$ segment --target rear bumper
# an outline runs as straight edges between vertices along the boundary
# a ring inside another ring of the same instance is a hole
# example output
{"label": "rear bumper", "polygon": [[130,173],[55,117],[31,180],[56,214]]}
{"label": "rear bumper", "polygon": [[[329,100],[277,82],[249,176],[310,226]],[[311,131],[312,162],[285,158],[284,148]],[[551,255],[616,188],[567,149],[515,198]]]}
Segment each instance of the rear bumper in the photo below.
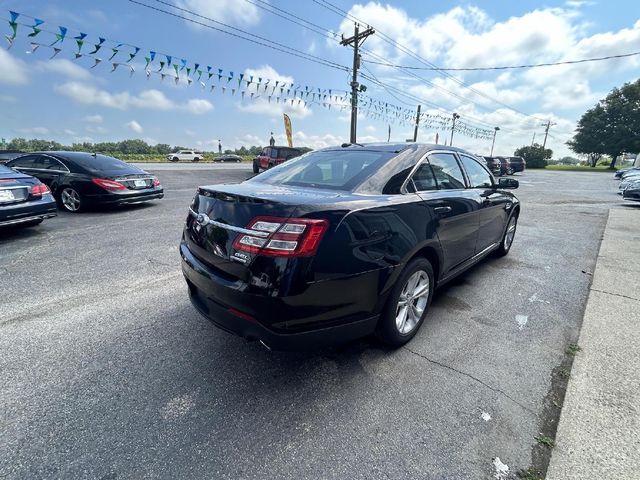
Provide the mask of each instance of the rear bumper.
{"label": "rear bumper", "polygon": [[111,193],[87,196],[86,200],[88,204],[93,205],[115,206],[140,203],[157,199],[160,199],[164,197],[163,189],[153,189],[155,190],[135,191],[123,193]]}
{"label": "rear bumper", "polygon": [[[336,296],[322,295],[323,305],[318,305],[318,290],[329,291],[335,288],[344,290],[344,286],[338,281],[328,281],[310,285],[308,293],[287,298],[250,294],[243,292],[239,282],[233,282],[217,276],[211,269],[195,258],[183,242],[180,247],[182,262],[182,270],[188,285],[190,300],[196,309],[216,326],[226,331],[248,339],[262,341],[268,348],[279,350],[307,350],[348,341],[369,335],[374,332],[378,319],[378,314],[367,312],[346,316],[338,314],[334,317],[326,313],[332,311],[339,312],[344,305],[330,305]],[[305,324],[305,319],[300,316],[306,314],[311,316],[320,311],[324,312],[324,320],[315,322],[309,327],[298,327]],[[289,319],[296,319],[290,322],[296,326],[287,325]],[[377,291],[372,297],[378,300]]]}
{"label": "rear bumper", "polygon": [[4,205],[0,206],[0,226],[6,226],[35,221],[57,216],[57,210],[56,203],[51,195],[44,195],[41,199],[10,205]]}

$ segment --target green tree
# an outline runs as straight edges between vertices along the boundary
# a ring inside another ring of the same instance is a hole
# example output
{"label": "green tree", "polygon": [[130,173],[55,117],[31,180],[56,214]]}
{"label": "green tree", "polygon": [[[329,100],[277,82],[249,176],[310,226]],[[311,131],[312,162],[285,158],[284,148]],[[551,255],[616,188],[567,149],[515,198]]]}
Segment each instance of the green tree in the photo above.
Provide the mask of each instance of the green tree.
{"label": "green tree", "polygon": [[624,152],[640,152],[640,79],[632,83],[626,83],[620,88],[615,88],[595,106],[584,113],[578,123],[575,136],[567,143],[571,149],[577,153],[586,154],[591,165],[595,166],[604,153],[612,158],[609,167],[613,169],[619,156]]}
{"label": "green tree", "polygon": [[522,157],[526,162],[527,168],[545,168],[547,165],[547,160],[551,158],[553,154],[553,150],[544,148],[542,145],[536,143],[529,146],[523,146],[515,150],[514,155]]}

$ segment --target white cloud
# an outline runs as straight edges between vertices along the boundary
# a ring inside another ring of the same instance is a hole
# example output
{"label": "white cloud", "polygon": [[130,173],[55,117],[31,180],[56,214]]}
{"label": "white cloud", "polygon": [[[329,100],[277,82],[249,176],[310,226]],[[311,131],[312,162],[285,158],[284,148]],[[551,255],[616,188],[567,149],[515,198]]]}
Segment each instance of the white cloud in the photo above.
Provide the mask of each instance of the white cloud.
{"label": "white cloud", "polygon": [[133,120],[125,124],[126,127],[132,131],[139,134],[143,132],[143,128],[137,121]]}
{"label": "white cloud", "polygon": [[[186,9],[204,17],[209,17],[221,22],[249,26],[257,24],[260,18],[260,12],[256,6],[248,2],[237,0],[175,0],[175,3],[178,7]],[[203,28],[188,22],[189,26],[198,29]]]}
{"label": "white cloud", "polygon": [[78,133],[76,131],[69,129],[64,129],[63,133],[66,135],[73,136],[74,136]]}
{"label": "white cloud", "polygon": [[89,125],[85,127],[85,131],[89,133],[96,134],[104,134],[108,132],[109,131],[105,128],[99,125],[93,126]]}
{"label": "white cloud", "polygon": [[192,130],[188,129],[185,129],[184,132],[186,136],[192,137],[196,136],[196,132]]}
{"label": "white cloud", "polygon": [[281,83],[293,83],[294,79],[293,77],[281,74],[269,65],[264,65],[255,69],[249,68],[244,71],[245,76],[253,76],[256,81],[259,78],[265,79],[269,79],[273,82],[277,80]]}
{"label": "white cloud", "polygon": [[87,80],[91,78],[91,75],[88,70],[74,63],[67,59],[61,59],[57,58],[49,61],[42,61],[37,64],[37,68],[39,71],[58,74],[76,80]]}
{"label": "white cloud", "polygon": [[27,84],[29,80],[24,62],[14,57],[7,51],[3,48],[0,48],[0,84],[19,85]]}
{"label": "white cloud", "polygon": [[190,99],[184,104],[179,104],[167,98],[163,92],[155,89],[144,90],[137,95],[133,95],[126,91],[115,93],[100,89],[86,83],[71,81],[55,87],[55,91],[59,94],[67,97],[78,103],[86,105],[95,105],[122,110],[126,110],[131,107],[136,108],[155,110],[182,110],[194,114],[201,114],[211,111],[214,107],[208,100],[200,99]]}
{"label": "white cloud", "polygon": [[35,135],[46,135],[50,133],[49,129],[45,127],[30,127],[26,128],[22,128],[15,130],[17,131],[24,134]]}
{"label": "white cloud", "polygon": [[214,108],[213,104],[207,100],[203,99],[190,99],[187,103],[183,108],[187,111],[194,114],[203,114],[210,111]]}
{"label": "white cloud", "polygon": [[0,102],[5,103],[17,103],[18,99],[16,97],[9,95],[0,95]]}
{"label": "white cloud", "polygon": [[98,124],[103,122],[103,118],[101,115],[97,114],[95,115],[90,115],[83,118],[83,119],[85,122]]}

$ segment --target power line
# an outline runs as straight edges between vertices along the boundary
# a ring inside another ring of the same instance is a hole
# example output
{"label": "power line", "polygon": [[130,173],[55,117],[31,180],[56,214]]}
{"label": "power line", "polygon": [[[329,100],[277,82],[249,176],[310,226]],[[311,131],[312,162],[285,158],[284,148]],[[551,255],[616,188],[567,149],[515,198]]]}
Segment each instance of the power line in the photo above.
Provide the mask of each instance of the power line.
{"label": "power line", "polygon": [[[415,53],[407,47],[401,44],[376,28],[376,30],[382,40],[394,46],[408,55],[414,58],[423,64],[433,68],[433,70],[457,83],[463,87],[473,92],[522,115],[534,118],[541,121],[546,121],[546,120],[521,111],[493,97],[466,84],[466,83],[438,67],[432,63]],[[341,17],[345,16],[353,21],[365,24],[367,23],[361,20],[326,0],[312,0],[317,4],[331,11]],[[406,70],[402,70],[408,73],[410,73]]]}
{"label": "power line", "polygon": [[228,25],[198,14],[189,10],[180,8],[161,0],[156,1],[193,15],[242,33],[243,35],[237,34],[194,19],[135,0],[128,1],[150,9],[165,14],[238,38],[275,50],[300,58],[327,66],[338,70],[349,71],[348,67],[336,63],[316,56],[274,41]]}
{"label": "power line", "polygon": [[630,53],[613,55],[576,60],[572,60],[546,63],[516,65],[506,66],[484,67],[462,67],[456,68],[452,67],[448,68],[440,67],[426,67],[406,66],[369,60],[365,60],[369,63],[390,67],[413,70],[452,71],[485,71],[498,70],[521,69],[542,67],[562,65],[578,64],[583,63],[600,61],[614,59],[623,58],[640,55],[640,51]]}

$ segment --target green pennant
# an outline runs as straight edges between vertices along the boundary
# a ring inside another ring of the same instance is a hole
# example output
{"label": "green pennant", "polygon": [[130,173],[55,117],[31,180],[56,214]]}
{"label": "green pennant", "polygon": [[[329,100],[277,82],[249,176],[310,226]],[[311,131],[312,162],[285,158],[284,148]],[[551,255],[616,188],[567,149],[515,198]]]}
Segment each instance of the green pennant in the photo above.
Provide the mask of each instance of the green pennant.
{"label": "green pennant", "polygon": [[17,35],[17,31],[18,25],[16,22],[12,21],[10,21],[9,24],[13,31],[13,35],[12,38],[15,38]]}
{"label": "green pennant", "polygon": [[159,64],[160,62],[160,67],[159,71],[162,71],[165,66],[165,61],[160,61]]}
{"label": "green pennant", "polygon": [[41,31],[42,30],[36,27],[32,27],[33,31],[33,32],[28,35],[30,37],[34,37],[38,35]]}
{"label": "green pennant", "polygon": [[84,43],[84,41],[80,39],[76,39],[76,41],[78,48],[78,53],[80,52]]}
{"label": "green pennant", "polygon": [[177,64],[173,64],[174,69],[176,73],[176,76],[179,76],[179,65]]}
{"label": "green pennant", "polygon": [[191,68],[189,67],[186,68],[187,74],[187,76],[188,78],[191,72]]}
{"label": "green pennant", "polygon": [[110,58],[108,59],[110,60],[114,58],[117,54],[119,51],[118,49],[114,48],[112,48],[112,52],[113,52]]}
{"label": "green pennant", "polygon": [[203,71],[201,70],[197,70],[198,75],[197,80],[199,81],[201,78]]}
{"label": "green pennant", "polygon": [[129,62],[137,55],[133,53],[129,53],[129,59],[126,61]]}
{"label": "green pennant", "polygon": [[146,55],[145,60],[146,62],[145,69],[147,69],[151,61],[151,58],[147,56]]}

